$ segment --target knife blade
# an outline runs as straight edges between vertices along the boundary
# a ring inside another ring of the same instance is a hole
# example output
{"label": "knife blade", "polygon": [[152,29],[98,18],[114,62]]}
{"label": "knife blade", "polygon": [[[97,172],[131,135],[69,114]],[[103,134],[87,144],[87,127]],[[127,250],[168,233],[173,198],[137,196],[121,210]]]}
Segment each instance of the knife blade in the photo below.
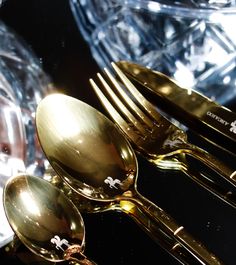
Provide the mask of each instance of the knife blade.
{"label": "knife blade", "polygon": [[115,63],[127,76],[131,81],[135,81],[143,91],[151,102],[158,105],[156,106],[163,110],[166,114],[171,116],[186,126],[193,131],[197,132],[201,136],[208,141],[236,155],[236,113],[225,107],[213,101],[195,90],[182,87],[169,77],[161,73],[138,64],[126,61],[119,61]]}

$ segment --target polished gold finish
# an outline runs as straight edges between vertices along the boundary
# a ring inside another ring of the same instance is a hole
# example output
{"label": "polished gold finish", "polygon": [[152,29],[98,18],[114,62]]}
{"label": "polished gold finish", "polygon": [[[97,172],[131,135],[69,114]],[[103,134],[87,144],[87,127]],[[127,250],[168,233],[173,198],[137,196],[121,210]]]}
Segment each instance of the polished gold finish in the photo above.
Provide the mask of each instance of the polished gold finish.
{"label": "polished gold finish", "polygon": [[123,200],[119,201],[112,202],[92,200],[87,198],[73,190],[64,182],[63,183],[62,178],[55,174],[53,170],[49,169],[49,170],[46,174],[47,181],[48,181],[57,187],[67,195],[70,199],[82,213],[99,213],[112,210],[125,212],[129,216],[157,243],[161,246],[170,254],[182,264],[195,264],[196,262],[195,258],[190,251],[185,248],[173,237],[165,233],[165,228],[163,229],[161,225],[157,225],[156,220],[152,218],[139,208],[132,202]]}
{"label": "polished gold finish", "polygon": [[78,210],[82,213],[99,213],[108,211],[112,209],[115,210],[120,210],[121,212],[121,208],[119,204],[113,202],[109,202],[93,200],[89,199],[82,195],[78,193],[74,190],[69,187],[68,184],[65,183],[61,177],[56,174],[54,170],[49,167],[44,175],[44,179],[46,180],[58,188],[74,203]]}
{"label": "polished gold finish", "polygon": [[[32,252],[47,260],[55,262],[67,260],[72,260],[84,265],[96,265],[85,257],[83,253],[85,240],[84,238],[85,232],[83,220],[79,212],[75,206],[60,190],[42,178],[21,174],[8,180],[5,186],[3,195],[4,209],[8,220],[12,228],[15,233],[25,246],[29,248]],[[75,255],[79,256],[76,259]]]}
{"label": "polished gold finish", "polygon": [[165,112],[201,135],[207,140],[216,145],[217,145],[226,151],[231,151],[231,154],[236,154],[236,136],[235,129],[236,113],[219,104],[190,88],[186,88],[181,86],[174,80],[160,72],[155,71],[136,63],[125,61],[120,61],[116,63],[123,73],[127,75],[132,82],[132,80],[139,83],[141,85],[140,89],[150,95],[149,99]]}
{"label": "polished gold finish", "polygon": [[158,226],[156,220],[150,217],[133,203],[129,201],[112,201],[112,202],[92,200],[87,198],[73,190],[64,182],[63,183],[62,178],[55,174],[53,170],[49,169],[49,170],[46,174],[46,179],[65,193],[65,194],[76,206],[80,212],[89,213],[99,213],[112,210],[124,212],[134,220],[154,241],[160,245],[169,253],[183,264],[194,264],[197,262],[190,251],[182,247],[182,245],[178,243],[174,237],[170,237],[161,226]]}
{"label": "polished gold finish", "polygon": [[[123,84],[123,86],[116,80],[108,70],[105,70],[109,80],[108,82],[98,73],[98,77],[102,84],[101,86],[106,91],[103,93],[93,80],[90,80],[92,86],[103,105],[111,117],[118,125],[133,144],[134,148],[150,161],[160,168],[167,169],[181,170],[193,180],[219,198],[233,207],[236,208],[236,195],[232,192],[219,185],[212,176],[207,176],[191,169],[186,160],[185,156],[188,155],[192,156],[211,168],[219,174],[228,182],[236,187],[235,171],[229,168],[216,158],[207,152],[187,142],[187,136],[184,131],[177,127],[161,115],[151,103],[144,98],[144,97],[116,65],[112,63],[113,68],[120,78]],[[112,85],[116,92],[111,89]],[[121,96],[119,98],[117,94]],[[131,98],[133,96],[134,100]]]}
{"label": "polished gold finish", "polygon": [[222,264],[218,259],[199,243],[160,208],[145,198],[137,191],[136,184],[138,166],[135,154],[131,146],[122,133],[109,119],[95,109],[83,102],[71,97],[60,94],[56,94],[45,97],[39,104],[36,113],[36,123],[39,139],[42,147],[50,163],[59,176],[76,192],[85,197],[94,201],[110,203],[113,210],[112,205],[119,204],[121,209],[126,213],[133,217],[154,240],[162,245],[167,251],[184,264],[192,264],[191,261],[199,261],[199,264]]}

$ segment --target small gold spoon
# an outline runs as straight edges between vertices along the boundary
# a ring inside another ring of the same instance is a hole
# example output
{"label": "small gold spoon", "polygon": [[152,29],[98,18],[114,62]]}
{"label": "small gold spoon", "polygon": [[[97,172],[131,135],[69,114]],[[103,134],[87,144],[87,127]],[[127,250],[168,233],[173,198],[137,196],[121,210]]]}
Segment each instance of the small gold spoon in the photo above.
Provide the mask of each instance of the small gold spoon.
{"label": "small gold spoon", "polygon": [[83,265],[95,265],[95,263],[87,259],[83,253],[85,242],[85,230],[83,220],[81,214],[72,202],[65,196],[63,192],[45,180],[30,175],[20,174],[8,180],[4,188],[3,199],[5,212],[8,220],[13,230],[22,243],[35,254],[49,261],[56,262],[61,262],[67,260]]}
{"label": "small gold spoon", "polygon": [[111,210],[113,205],[119,204],[121,209],[132,216],[143,225],[143,229],[156,241],[160,244],[177,259],[184,264],[193,264],[193,259],[201,264],[223,264],[218,259],[190,235],[160,208],[142,196],[137,190],[136,183],[138,168],[137,160],[134,151],[119,129],[107,118],[95,109],[83,102],[71,97],[60,94],[54,94],[46,97],[39,103],[36,113],[36,123],[39,139],[42,147],[52,167],[63,180],[77,193],[93,201],[102,202],[110,202]]}

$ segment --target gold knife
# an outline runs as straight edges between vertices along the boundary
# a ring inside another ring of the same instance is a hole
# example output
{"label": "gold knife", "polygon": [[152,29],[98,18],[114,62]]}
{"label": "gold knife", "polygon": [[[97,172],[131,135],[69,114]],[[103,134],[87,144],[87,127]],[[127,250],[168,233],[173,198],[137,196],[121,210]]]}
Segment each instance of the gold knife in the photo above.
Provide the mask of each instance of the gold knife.
{"label": "gold knife", "polygon": [[236,113],[225,107],[220,105],[194,90],[179,86],[173,79],[161,73],[138,64],[126,61],[115,62],[121,70],[132,80],[136,82],[143,91],[146,92],[150,100],[166,113],[187,126],[191,130],[196,132],[212,143],[234,154],[236,154]]}

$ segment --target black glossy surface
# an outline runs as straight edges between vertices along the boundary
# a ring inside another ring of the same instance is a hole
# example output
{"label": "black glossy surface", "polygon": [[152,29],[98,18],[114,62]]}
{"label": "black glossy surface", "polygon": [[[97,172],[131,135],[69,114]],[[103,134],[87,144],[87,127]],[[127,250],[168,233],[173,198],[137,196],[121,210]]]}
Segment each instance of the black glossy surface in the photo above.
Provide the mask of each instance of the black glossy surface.
{"label": "black glossy surface", "polygon": [[[41,60],[45,71],[50,74],[58,89],[78,98],[88,103],[104,112],[89,84],[88,79],[95,76],[96,72],[100,70],[91,56],[87,45],[82,39],[76,26],[67,0],[6,0],[5,5],[0,8],[0,18],[26,40]],[[152,200],[164,209],[197,238],[204,243],[228,265],[236,265],[235,243],[236,239],[236,211],[223,203],[196,185],[183,174],[178,172],[162,171],[155,168],[139,156],[139,173],[138,188],[143,195]],[[149,265],[153,264],[170,265],[178,264],[174,259],[148,238],[132,220],[120,213],[108,212],[101,214],[83,214],[86,227],[86,253],[88,257],[96,261],[98,265],[123,265],[140,264]],[[203,146],[235,167],[235,158],[207,144],[194,135],[190,135],[189,139],[198,144]],[[5,250],[0,249],[0,261],[7,265],[21,263],[16,257],[6,255]],[[229,108],[235,110],[235,105],[233,101]]]}

